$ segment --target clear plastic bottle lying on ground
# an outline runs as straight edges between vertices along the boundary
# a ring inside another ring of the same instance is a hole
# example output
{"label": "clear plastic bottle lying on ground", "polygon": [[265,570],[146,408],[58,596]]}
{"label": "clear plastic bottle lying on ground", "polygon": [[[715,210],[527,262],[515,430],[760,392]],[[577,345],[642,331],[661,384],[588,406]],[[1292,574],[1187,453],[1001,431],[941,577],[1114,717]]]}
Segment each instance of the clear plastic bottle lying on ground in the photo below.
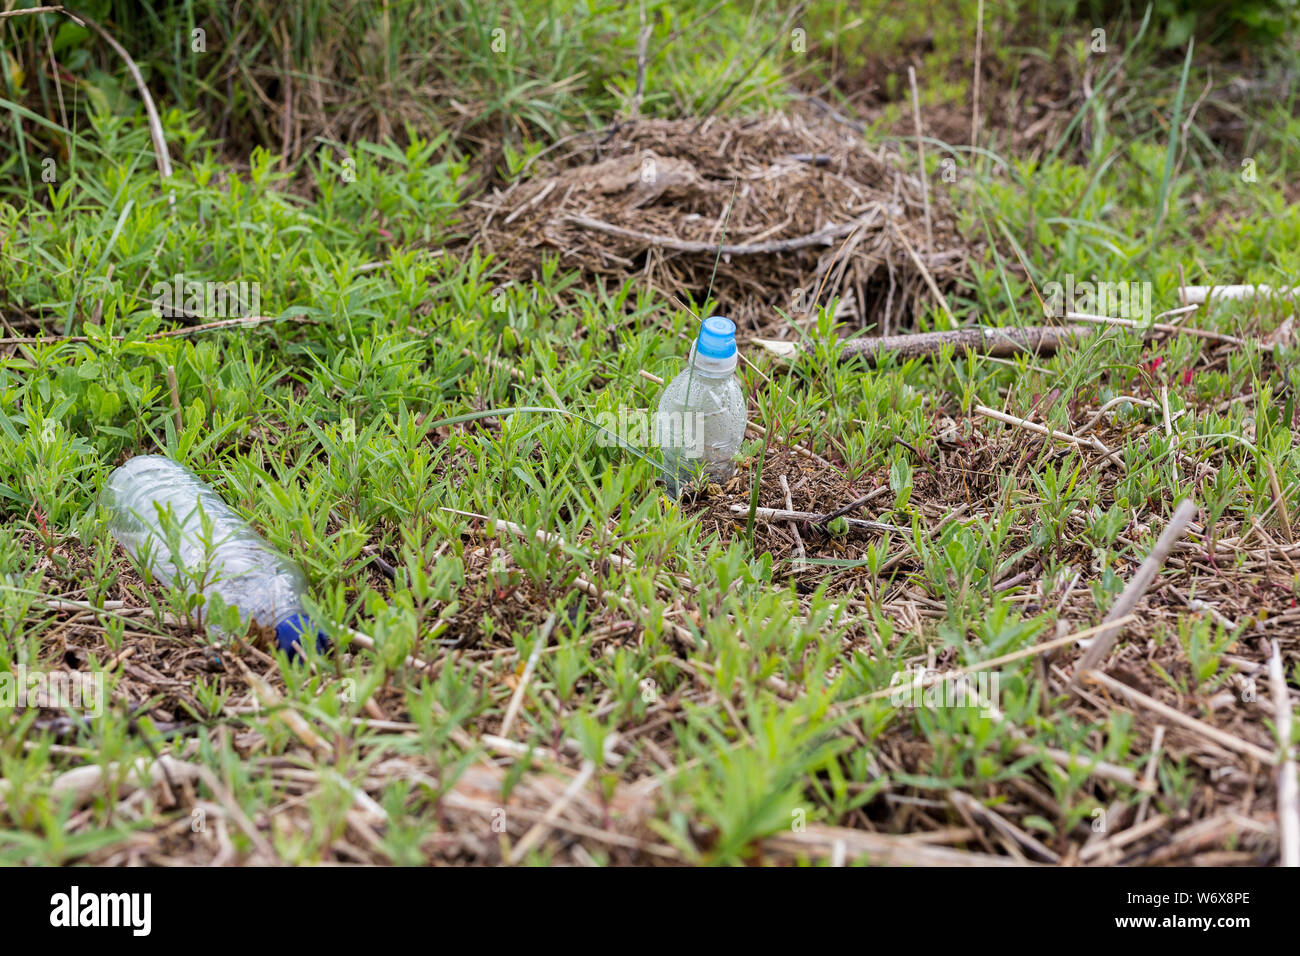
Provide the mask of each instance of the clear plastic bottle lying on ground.
{"label": "clear plastic bottle lying on ground", "polygon": [[735,324],[725,317],[711,316],[703,321],[696,343],[692,348],[687,368],[671,381],[663,392],[655,421],[656,441],[662,451],[665,467],[669,473],[668,490],[673,495],[679,494],[682,484],[691,479],[701,463],[709,479],[721,482],[732,476],[746,426],[746,402],[739,383],[734,374],[737,362]]}
{"label": "clear plastic bottle lying on ground", "polygon": [[[153,576],[167,584],[178,584],[190,594],[197,592],[201,575],[204,595],[218,594],[228,606],[238,607],[241,618],[275,630],[278,646],[292,656],[294,643],[305,647],[307,635],[314,635],[319,649],[326,647],[326,638],[310,625],[301,603],[308,589],[302,570],[263,539],[201,479],[183,465],[160,455],[134,456],[110,474],[101,493],[101,503],[108,512],[110,532],[138,562],[149,567]],[[173,550],[158,509],[172,514]],[[204,518],[210,523],[210,534],[204,534]]]}

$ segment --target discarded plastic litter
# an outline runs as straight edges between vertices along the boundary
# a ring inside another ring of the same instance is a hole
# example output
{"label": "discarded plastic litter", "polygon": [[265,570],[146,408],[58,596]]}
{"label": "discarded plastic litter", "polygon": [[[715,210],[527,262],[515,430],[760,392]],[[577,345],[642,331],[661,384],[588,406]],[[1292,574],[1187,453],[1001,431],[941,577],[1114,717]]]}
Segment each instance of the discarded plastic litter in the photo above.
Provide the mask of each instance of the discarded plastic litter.
{"label": "discarded plastic litter", "polygon": [[[308,588],[302,571],[255,532],[217,493],[186,467],[163,456],[149,455],[130,458],[107,478],[100,500],[109,514],[110,532],[136,560],[149,566],[153,575],[166,584],[178,583],[190,594],[197,592],[202,574],[204,595],[218,594],[228,606],[238,607],[242,619],[275,629],[278,646],[292,656],[295,642],[304,646],[303,636],[315,634],[318,650],[327,647],[327,639],[308,620],[301,602]],[[158,509],[173,513],[176,550],[171,549]],[[204,517],[211,524],[210,535],[203,534]]]}
{"label": "discarded plastic litter", "polygon": [[665,467],[669,473],[668,490],[673,495],[679,494],[681,486],[695,472],[695,462],[702,462],[709,479],[722,482],[735,473],[735,458],[743,439],[746,422],[746,401],[734,373],[737,362],[735,325],[728,317],[712,316],[703,321],[696,343],[692,347],[688,366],[667,385],[661,398],[655,421],[657,442],[663,453]]}

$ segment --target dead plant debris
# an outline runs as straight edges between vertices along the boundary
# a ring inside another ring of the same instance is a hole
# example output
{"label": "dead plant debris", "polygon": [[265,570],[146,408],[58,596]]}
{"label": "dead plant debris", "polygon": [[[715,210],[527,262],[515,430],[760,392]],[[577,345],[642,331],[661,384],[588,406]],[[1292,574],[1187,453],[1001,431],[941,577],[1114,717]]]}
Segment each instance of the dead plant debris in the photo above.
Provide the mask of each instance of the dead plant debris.
{"label": "dead plant debris", "polygon": [[862,136],[840,124],[788,113],[747,120],[644,120],[622,128],[592,150],[557,161],[477,203],[469,214],[470,240],[496,255],[509,278],[521,279],[537,274],[544,257],[558,255],[563,268],[577,268],[592,276],[638,274],[662,295],[703,302],[717,261],[713,310],[735,317],[742,333],[789,334],[777,311],[805,321],[814,303],[840,299],[839,319],[885,332],[910,327],[916,312],[932,295],[925,272],[944,291],[962,279],[973,248],[961,234],[943,192],[930,191],[933,243],[927,243],[922,181],[884,145],[873,149]]}

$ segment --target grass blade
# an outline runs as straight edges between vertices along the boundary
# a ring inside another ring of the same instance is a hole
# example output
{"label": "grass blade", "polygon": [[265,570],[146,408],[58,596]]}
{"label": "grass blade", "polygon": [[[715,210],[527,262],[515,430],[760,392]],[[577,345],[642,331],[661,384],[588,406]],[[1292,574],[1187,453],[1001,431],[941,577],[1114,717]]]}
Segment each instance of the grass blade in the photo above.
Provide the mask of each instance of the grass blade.
{"label": "grass blade", "polygon": [[1170,137],[1158,197],[1158,212],[1154,235],[1159,235],[1167,212],[1168,199],[1180,138],[1180,130],[1185,93],[1195,41],[1194,37],[1189,41],[1181,74],[1170,125]]}

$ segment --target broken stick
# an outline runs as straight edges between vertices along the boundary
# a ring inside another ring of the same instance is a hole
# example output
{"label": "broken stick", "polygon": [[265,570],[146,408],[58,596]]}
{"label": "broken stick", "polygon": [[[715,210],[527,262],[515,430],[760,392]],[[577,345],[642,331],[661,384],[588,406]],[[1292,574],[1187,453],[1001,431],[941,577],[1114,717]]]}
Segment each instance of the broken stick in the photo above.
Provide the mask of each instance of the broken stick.
{"label": "broken stick", "polygon": [[1274,639],[1269,664],[1270,693],[1275,708],[1275,726],[1282,748],[1282,757],[1278,770],[1278,821],[1280,852],[1279,866],[1287,867],[1300,867],[1300,794],[1297,783],[1297,768],[1294,748],[1291,743],[1292,708],[1278,644]]}
{"label": "broken stick", "polygon": [[1251,298],[1294,297],[1300,294],[1300,287],[1290,288],[1276,288],[1261,284],[1257,285],[1187,286],[1180,288],[1180,296],[1184,304],[1203,304],[1212,300],[1235,300]]}
{"label": "broken stick", "polygon": [[869,213],[850,221],[826,227],[804,236],[746,244],[722,244],[678,239],[674,237],[651,234],[623,227],[581,215],[566,216],[564,221],[586,229],[683,253],[735,256],[764,255],[795,251],[810,247],[827,245],[864,225],[869,225],[878,215],[880,210],[877,206]]}
{"label": "broken stick", "polygon": [[[752,509],[756,518],[767,523],[792,522],[814,525],[823,525],[834,519],[843,516],[832,513],[831,515],[796,510],[756,507]],[[910,529],[897,525],[850,517],[842,517],[849,528],[880,532],[891,532],[907,535],[911,533]],[[735,504],[730,506],[730,510],[737,515],[747,515],[751,509],[748,505]]]}
{"label": "broken stick", "polygon": [[1075,667],[1072,683],[1077,683],[1082,675],[1098,666],[1110,650],[1122,630],[1121,619],[1127,619],[1155,579],[1173,546],[1186,531],[1198,510],[1192,499],[1185,499],[1178,507],[1146,559],[1133,576],[1103,621],[1103,626]]}
{"label": "broken stick", "polygon": [[[1030,326],[1001,328],[979,327],[904,335],[854,338],[844,344],[841,361],[862,355],[872,365],[887,353],[903,359],[933,356],[949,344],[960,352],[970,352],[997,357],[1026,353],[1040,355],[1053,353],[1058,349],[1092,332],[1093,328],[1078,326]],[[777,340],[753,339],[753,343],[780,357],[790,357],[802,350],[797,342]]]}

